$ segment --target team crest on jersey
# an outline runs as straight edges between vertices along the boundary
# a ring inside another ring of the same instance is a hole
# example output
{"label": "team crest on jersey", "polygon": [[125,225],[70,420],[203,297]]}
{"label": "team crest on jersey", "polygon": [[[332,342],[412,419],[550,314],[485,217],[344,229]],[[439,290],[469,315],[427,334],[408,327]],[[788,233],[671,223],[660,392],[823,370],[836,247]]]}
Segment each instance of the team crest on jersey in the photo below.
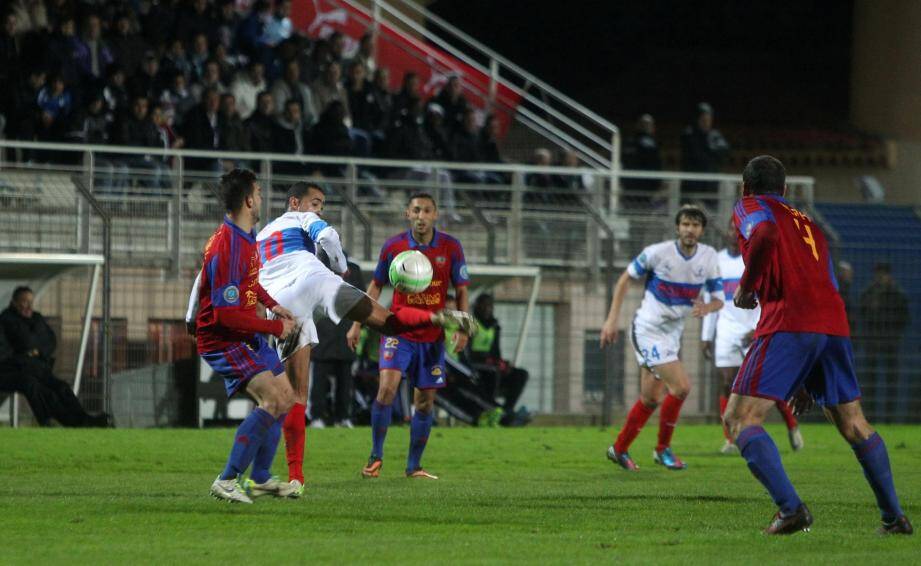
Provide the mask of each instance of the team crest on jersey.
{"label": "team crest on jersey", "polygon": [[699,277],[697,278],[703,277],[703,273],[704,269],[703,267],[700,267],[695,270],[695,277]]}
{"label": "team crest on jersey", "polygon": [[469,279],[468,273],[468,269],[466,264],[463,264],[460,268],[460,270],[459,270],[461,278],[465,279]]}
{"label": "team crest on jersey", "polygon": [[[434,366],[431,371],[431,375],[436,377],[441,376],[442,376],[443,372],[440,366]],[[441,381],[440,379],[439,382]]]}
{"label": "team crest on jersey", "polygon": [[236,303],[239,299],[239,291],[238,287],[232,285],[225,288],[223,292],[222,296],[225,302],[230,303]]}
{"label": "team crest on jersey", "polygon": [[383,355],[384,359],[388,361],[392,360],[394,356],[394,351],[390,350],[385,350],[384,354]]}

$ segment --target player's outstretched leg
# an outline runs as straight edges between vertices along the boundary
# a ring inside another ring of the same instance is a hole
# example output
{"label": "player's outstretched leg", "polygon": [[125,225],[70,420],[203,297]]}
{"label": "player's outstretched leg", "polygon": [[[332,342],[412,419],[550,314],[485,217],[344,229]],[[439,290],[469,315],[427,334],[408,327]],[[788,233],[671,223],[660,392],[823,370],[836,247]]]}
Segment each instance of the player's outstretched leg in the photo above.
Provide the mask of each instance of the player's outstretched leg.
{"label": "player's outstretched leg", "polygon": [[476,330],[476,324],[472,317],[466,313],[460,311],[444,310],[437,313],[405,306],[394,313],[365,295],[348,311],[344,318],[366,325],[385,336],[396,336],[416,329],[450,325],[457,326],[461,332],[472,336]]}
{"label": "player's outstretched leg", "polygon": [[660,382],[664,384],[668,392],[663,401],[660,408],[660,421],[658,437],[658,442],[653,454],[654,462],[662,465],[671,470],[683,470],[687,468],[687,464],[673,454],[670,444],[680,413],[684,400],[690,392],[690,384],[689,379],[682,365],[678,360],[655,367]]}
{"label": "player's outstretched leg", "polygon": [[808,530],[813,521],[812,516],[797,494],[783,467],[777,447],[762,426],[766,414],[775,403],[770,400],[754,397],[732,394],[727,409],[726,418],[741,453],[753,475],[758,479],[767,490],[779,509],[771,523],[765,530],[765,534],[790,534],[803,530]]}
{"label": "player's outstretched leg", "polygon": [[411,424],[410,445],[407,459],[406,476],[411,478],[432,479],[438,479],[437,477],[425,471],[420,463],[432,428],[435,390],[417,390],[415,392],[415,411],[412,418]]}
{"label": "player's outstretched leg", "polygon": [[375,478],[379,477],[382,464],[384,443],[392,417],[392,404],[395,398],[402,376],[401,370],[382,369],[380,373],[380,381],[378,395],[372,405],[371,416],[372,449],[367,464],[361,471],[362,476],[366,478]]}
{"label": "player's outstretched leg", "polygon": [[826,415],[836,426],[841,434],[850,444],[864,472],[866,478],[875,496],[881,513],[882,525],[878,531],[882,534],[913,534],[913,528],[901,507],[896,493],[887,449],[881,436],[876,433],[864,417],[859,401],[855,401],[825,408]]}
{"label": "player's outstretched leg", "polygon": [[791,447],[793,451],[798,451],[802,449],[804,445],[804,440],[801,432],[798,426],[798,422],[789,405],[784,401],[777,401],[775,405],[782,416],[788,431],[788,436]]}

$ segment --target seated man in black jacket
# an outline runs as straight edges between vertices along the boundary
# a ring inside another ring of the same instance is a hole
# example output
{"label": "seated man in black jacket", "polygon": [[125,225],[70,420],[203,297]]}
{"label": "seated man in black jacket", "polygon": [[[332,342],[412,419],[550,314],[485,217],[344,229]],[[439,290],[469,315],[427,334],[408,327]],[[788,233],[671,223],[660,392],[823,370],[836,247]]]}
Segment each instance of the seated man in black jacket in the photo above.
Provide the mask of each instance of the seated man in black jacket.
{"label": "seated man in black jacket", "polygon": [[21,393],[27,398],[35,418],[41,426],[47,426],[53,418],[64,426],[78,427],[85,426],[109,426],[110,417],[105,414],[94,416],[87,413],[67,383],[53,375],[54,353],[57,345],[54,333],[41,314],[32,310],[33,292],[27,287],[18,287],[14,291],[10,305],[0,315],[0,391]]}

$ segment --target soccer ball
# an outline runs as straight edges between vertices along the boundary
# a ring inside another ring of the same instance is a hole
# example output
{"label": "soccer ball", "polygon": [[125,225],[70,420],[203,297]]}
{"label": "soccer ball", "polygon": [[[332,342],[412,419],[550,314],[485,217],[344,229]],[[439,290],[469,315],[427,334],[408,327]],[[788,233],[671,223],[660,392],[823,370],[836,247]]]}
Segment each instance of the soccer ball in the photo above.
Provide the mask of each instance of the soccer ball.
{"label": "soccer ball", "polygon": [[428,258],[418,250],[410,250],[399,253],[392,261],[389,270],[389,277],[391,285],[399,292],[409,294],[424,292],[430,285],[433,275],[433,268]]}

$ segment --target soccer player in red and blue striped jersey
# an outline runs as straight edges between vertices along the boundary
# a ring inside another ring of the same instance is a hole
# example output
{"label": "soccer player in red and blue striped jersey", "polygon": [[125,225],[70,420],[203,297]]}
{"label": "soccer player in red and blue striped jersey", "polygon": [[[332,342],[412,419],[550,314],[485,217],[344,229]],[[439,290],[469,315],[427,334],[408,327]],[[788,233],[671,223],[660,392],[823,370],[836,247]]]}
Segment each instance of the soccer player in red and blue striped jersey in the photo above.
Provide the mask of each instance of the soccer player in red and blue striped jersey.
{"label": "soccer player in red and blue striped jersey", "polygon": [[[422,468],[421,460],[433,421],[433,407],[436,391],[446,386],[445,351],[445,336],[442,327],[417,329],[394,336],[382,336],[380,352],[380,383],[377,397],[372,406],[372,448],[368,463],[361,472],[365,478],[378,477],[383,463],[383,446],[391,419],[393,402],[402,377],[406,377],[415,390],[409,454],[407,459],[406,476],[414,478],[438,479]],[[374,277],[368,289],[368,295],[376,300],[389,280],[388,273],[391,261],[400,253],[411,249],[420,251],[431,261],[434,275],[430,287],[421,293],[405,294],[395,290],[391,310],[396,313],[412,308],[433,312],[444,311],[449,284],[454,286],[459,311],[466,312],[468,308],[467,286],[469,281],[463,250],[459,241],[434,227],[438,212],[434,197],[419,192],[410,198],[405,214],[412,224],[411,229],[389,239],[382,248]],[[462,351],[472,330],[463,328],[448,339],[455,352]],[[349,334],[351,343],[357,340],[360,325],[356,322]]]}
{"label": "soccer player in red and blue striped jersey", "polygon": [[[204,261],[198,293],[199,307],[196,322],[197,349],[202,358],[224,379],[228,397],[243,390],[257,401],[258,406],[239,426],[225,469],[212,484],[211,493],[217,498],[234,502],[253,503],[249,496],[267,494],[289,497],[290,485],[273,479],[270,472],[285,415],[294,403],[294,394],[275,350],[269,346],[262,334],[272,334],[282,339],[287,337],[294,325],[292,314],[268,295],[258,282],[259,259],[253,227],[257,223],[261,202],[261,189],[252,171],[235,169],[221,177],[220,188],[227,213],[224,221],[205,246]],[[250,494],[244,493],[239,483],[240,477],[252,463]],[[257,302],[279,316],[274,320],[265,320],[256,315]]]}
{"label": "soccer player in red and blue striped jersey", "polygon": [[787,534],[808,529],[814,520],[785,473],[777,448],[762,426],[765,417],[777,401],[791,400],[798,412],[818,402],[852,448],[875,495],[882,517],[881,533],[912,534],[912,527],[899,505],[885,443],[865,419],[860,404],[860,391],[855,373],[847,318],[834,275],[833,266],[824,234],[812,220],[785,200],[785,171],[781,161],[769,156],[759,156],[750,161],[743,173],[743,197],[734,210],[734,223],[746,265],[733,301],[736,306],[750,310],[760,303],[762,311],[753,343],[735,379],[725,419],[753,475],[763,484],[779,508],[766,533]]}

